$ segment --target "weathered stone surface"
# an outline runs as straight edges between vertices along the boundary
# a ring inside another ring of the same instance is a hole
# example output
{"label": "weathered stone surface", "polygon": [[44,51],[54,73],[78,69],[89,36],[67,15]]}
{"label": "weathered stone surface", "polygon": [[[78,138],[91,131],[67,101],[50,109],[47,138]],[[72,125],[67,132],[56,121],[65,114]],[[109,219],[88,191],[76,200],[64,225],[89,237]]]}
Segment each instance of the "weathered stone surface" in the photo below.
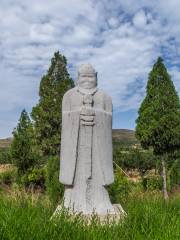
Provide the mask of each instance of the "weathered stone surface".
{"label": "weathered stone surface", "polygon": [[[114,180],[112,154],[112,102],[111,97],[97,88],[97,74],[90,64],[84,64],[79,68],[78,79],[78,85],[66,93],[63,98],[62,109],[62,128],[61,145],[60,168],[60,182],[65,185],[64,202],[64,207],[69,209],[73,212],[85,215],[97,214],[100,216],[113,215],[117,215],[117,209],[111,204],[108,193],[104,186],[111,184]],[[119,209],[121,209],[118,214],[123,214],[123,210],[120,205]]]}
{"label": "weathered stone surface", "polygon": [[[113,214],[108,213],[104,214],[98,214],[98,215],[94,212],[91,214],[85,214],[77,212],[74,212],[70,209],[66,209],[67,212],[66,213],[69,220],[69,216],[73,220],[74,216],[75,218],[78,214],[78,218],[80,215],[84,221],[88,223],[91,223],[91,219],[92,221],[95,217],[100,224],[106,224],[117,223],[117,224],[125,218],[127,214],[126,213],[123,209],[120,204],[113,204],[114,212]],[[59,217],[60,214],[65,210],[63,205],[58,205],[58,206],[51,219],[52,220],[53,220]]]}

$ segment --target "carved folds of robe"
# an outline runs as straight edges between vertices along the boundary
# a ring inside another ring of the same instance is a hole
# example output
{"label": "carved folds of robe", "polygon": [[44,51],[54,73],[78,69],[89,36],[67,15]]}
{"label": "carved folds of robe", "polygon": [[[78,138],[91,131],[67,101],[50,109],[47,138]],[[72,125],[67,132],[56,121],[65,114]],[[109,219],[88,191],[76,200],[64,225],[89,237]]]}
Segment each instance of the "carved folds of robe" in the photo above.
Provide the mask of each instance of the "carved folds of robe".
{"label": "carved folds of robe", "polygon": [[87,96],[76,87],[67,92],[63,97],[62,110],[61,154],[60,159],[60,182],[65,185],[64,202],[64,206],[76,212],[81,212],[85,214],[91,214],[94,212],[100,214],[114,213],[114,209],[110,201],[108,193],[105,186],[111,184],[114,180],[112,156],[112,102],[110,97],[101,90],[96,90],[91,94],[92,100],[92,107],[94,111],[94,125],[92,126],[84,125],[81,120],[80,115],[81,110],[84,104],[84,100]]}

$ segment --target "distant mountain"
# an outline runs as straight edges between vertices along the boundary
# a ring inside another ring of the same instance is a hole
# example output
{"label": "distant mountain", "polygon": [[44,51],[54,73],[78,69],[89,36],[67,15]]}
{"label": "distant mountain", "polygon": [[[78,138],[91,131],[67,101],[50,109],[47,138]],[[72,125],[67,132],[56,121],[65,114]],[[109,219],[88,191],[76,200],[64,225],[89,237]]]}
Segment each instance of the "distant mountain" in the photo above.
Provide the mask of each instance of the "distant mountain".
{"label": "distant mountain", "polygon": [[[112,131],[113,139],[114,141],[123,142],[137,142],[136,138],[135,137],[135,132],[133,130],[125,129],[113,129]],[[0,139],[0,148],[8,148],[10,146],[12,139],[13,138],[7,138],[5,139]]]}
{"label": "distant mountain", "polygon": [[0,148],[8,148],[10,146],[12,139],[13,138],[7,138],[5,139],[0,139]]}
{"label": "distant mountain", "polygon": [[129,142],[136,143],[137,141],[137,139],[135,137],[135,132],[134,130],[124,129],[113,129],[112,131],[113,141],[120,142],[122,142],[127,143],[125,142],[131,143]]}

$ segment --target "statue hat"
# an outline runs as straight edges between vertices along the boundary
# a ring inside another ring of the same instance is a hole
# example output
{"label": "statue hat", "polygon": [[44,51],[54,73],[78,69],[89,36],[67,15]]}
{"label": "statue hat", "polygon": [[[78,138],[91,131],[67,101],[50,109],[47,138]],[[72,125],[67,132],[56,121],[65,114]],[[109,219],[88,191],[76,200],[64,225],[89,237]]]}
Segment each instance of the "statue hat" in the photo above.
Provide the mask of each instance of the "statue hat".
{"label": "statue hat", "polygon": [[92,65],[88,63],[86,64],[81,64],[78,71],[79,74],[96,74],[96,72]]}

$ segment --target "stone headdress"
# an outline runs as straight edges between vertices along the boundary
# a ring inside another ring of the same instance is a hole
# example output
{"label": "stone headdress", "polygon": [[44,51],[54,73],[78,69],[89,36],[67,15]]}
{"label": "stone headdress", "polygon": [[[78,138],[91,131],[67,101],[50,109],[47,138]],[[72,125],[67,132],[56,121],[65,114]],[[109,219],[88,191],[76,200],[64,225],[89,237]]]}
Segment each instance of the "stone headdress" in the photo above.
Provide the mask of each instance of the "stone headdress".
{"label": "stone headdress", "polygon": [[[81,64],[78,70],[78,78],[77,85],[78,91],[82,93],[83,94],[91,94],[93,95],[97,90],[97,73],[91,64],[87,63],[88,64]],[[96,78],[96,87],[92,89],[82,89],[79,85],[78,83],[80,76],[81,75],[83,74],[91,74],[95,76]]]}

